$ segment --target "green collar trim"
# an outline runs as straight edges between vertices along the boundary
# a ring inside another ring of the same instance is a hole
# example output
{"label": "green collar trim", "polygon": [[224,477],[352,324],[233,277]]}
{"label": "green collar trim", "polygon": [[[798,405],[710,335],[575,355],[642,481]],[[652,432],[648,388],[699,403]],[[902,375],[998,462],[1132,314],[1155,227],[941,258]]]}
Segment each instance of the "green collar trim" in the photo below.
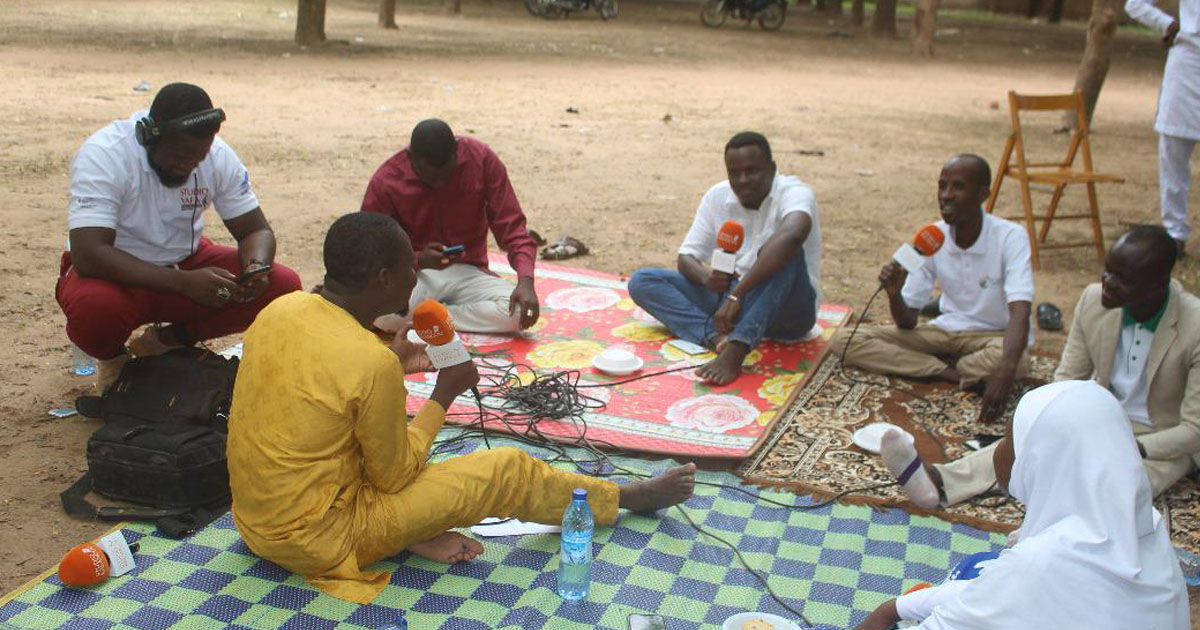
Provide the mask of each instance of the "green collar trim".
{"label": "green collar trim", "polygon": [[1169,291],[1167,296],[1159,310],[1152,317],[1145,321],[1141,322],[1136,321],[1135,319],[1126,308],[1122,308],[1122,326],[1124,327],[1137,325],[1153,333],[1155,332],[1164,314],[1169,302]]}

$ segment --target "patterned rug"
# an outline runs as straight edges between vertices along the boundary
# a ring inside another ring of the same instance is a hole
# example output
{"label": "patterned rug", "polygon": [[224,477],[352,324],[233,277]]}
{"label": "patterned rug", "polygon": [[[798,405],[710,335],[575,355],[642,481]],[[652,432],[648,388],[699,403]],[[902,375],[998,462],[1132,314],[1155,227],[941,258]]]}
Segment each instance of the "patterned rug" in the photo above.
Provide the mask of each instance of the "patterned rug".
{"label": "patterned rug", "polygon": [[[1003,433],[1003,425],[982,425],[976,421],[981,395],[961,391],[950,385],[873,375],[851,367],[842,372],[838,357],[829,357],[804,385],[767,438],[763,448],[740,466],[738,473],[753,483],[786,487],[824,497],[893,480],[880,458],[853,445],[851,435],[858,428],[878,421],[899,424],[915,436],[920,455],[928,462],[946,461],[970,452],[964,442],[981,433]],[[847,502],[881,506],[902,506],[915,513],[929,514],[992,531],[1006,532],[1018,526],[1023,517],[1023,508],[1016,502],[997,493],[933,512],[922,511],[906,501],[897,486],[847,496]],[[1170,524],[1174,544],[1200,554],[1200,487],[1192,479],[1183,479],[1155,502]],[[1051,380],[1059,359],[1033,354],[1030,377],[1016,385],[1003,418],[1006,423],[1022,393]],[[926,398],[927,403],[905,392]]]}
{"label": "patterned rug", "polygon": [[[691,369],[614,386],[589,388],[586,394],[599,398],[607,407],[584,416],[588,439],[621,449],[679,456],[743,459],[756,451],[790,396],[825,355],[829,339],[850,313],[846,306],[821,306],[813,338],[797,344],[763,343],[748,356],[744,374],[728,386],[713,387],[699,380]],[[616,275],[539,263],[536,274],[542,315],[535,326],[518,337],[464,333],[460,336],[472,350],[489,355],[486,362],[498,371],[517,362],[545,373],[575,369],[588,384],[620,380],[595,371],[590,362],[602,350],[618,346],[629,349],[645,362],[641,374],[705,363],[715,356],[711,353],[690,356],[668,344],[673,335],[629,299],[624,280]],[[409,376],[409,411],[415,413],[433,391],[435,372]],[[573,422],[544,419],[537,426],[547,436],[565,441],[577,440],[584,429]],[[474,400],[465,395],[451,408],[450,422],[477,423]],[[491,268],[503,276],[514,274],[501,258],[492,255]],[[509,430],[502,422],[492,421],[486,426],[499,431]],[[504,401],[487,398],[484,406],[495,407]]]}
{"label": "patterned rug", "polygon": [[[447,568],[403,553],[374,567],[394,572],[391,583],[373,604],[359,605],[339,601],[307,586],[299,577],[250,554],[227,515],[184,541],[160,537],[148,525],[126,524],[126,540],[140,542],[135,572],[89,589],[66,589],[50,572],[0,600],[0,623],[22,630],[206,630],[216,627],[263,630],[377,630],[403,610],[412,629],[626,630],[629,613],[662,614],[671,630],[716,630],[727,616],[749,610],[789,616],[724,545],[698,532],[673,509],[656,518],[626,514],[615,527],[598,529],[591,595],[585,603],[565,603],[554,592],[559,536],[545,535],[486,539],[486,554],[471,562]],[[703,529],[734,544],[752,567],[767,574],[771,587],[815,624],[844,628],[856,625],[878,605],[920,581],[937,581],[966,554],[1001,548],[1004,537],[938,519],[858,506],[834,505],[811,510],[774,506],[732,489],[700,484],[684,509]],[[644,474],[665,468],[669,463],[620,457],[618,465]],[[699,472],[699,482],[737,486],[739,480],[731,473]],[[802,507],[810,502],[787,492],[764,490],[762,497]],[[482,446],[477,441],[464,444],[463,452]],[[530,449],[536,455],[549,458],[552,452]],[[458,429],[447,429],[442,437],[452,437]]]}

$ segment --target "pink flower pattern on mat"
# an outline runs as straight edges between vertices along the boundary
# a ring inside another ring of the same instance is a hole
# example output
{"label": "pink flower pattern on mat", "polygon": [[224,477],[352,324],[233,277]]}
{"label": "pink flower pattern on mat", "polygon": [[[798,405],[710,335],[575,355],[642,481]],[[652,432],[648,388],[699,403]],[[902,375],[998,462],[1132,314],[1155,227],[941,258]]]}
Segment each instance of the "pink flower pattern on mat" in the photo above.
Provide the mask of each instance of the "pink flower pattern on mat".
{"label": "pink flower pattern on mat", "polygon": [[722,433],[744,427],[754,423],[760,412],[754,405],[736,395],[709,394],[702,396],[682,399],[672,404],[666,412],[666,418],[671,425],[715,433]]}
{"label": "pink flower pattern on mat", "polygon": [[555,310],[568,310],[575,313],[584,313],[606,309],[615,305],[621,300],[620,294],[611,289],[596,287],[573,287],[557,290],[549,294],[545,302],[546,306]]}

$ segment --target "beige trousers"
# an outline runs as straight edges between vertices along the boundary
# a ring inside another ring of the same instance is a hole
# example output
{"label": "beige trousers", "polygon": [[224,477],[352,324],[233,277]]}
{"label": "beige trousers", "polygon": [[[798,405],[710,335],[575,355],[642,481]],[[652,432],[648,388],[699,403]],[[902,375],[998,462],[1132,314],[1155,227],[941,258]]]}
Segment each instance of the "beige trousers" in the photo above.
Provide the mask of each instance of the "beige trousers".
{"label": "beige trousers", "polygon": [[[987,447],[946,463],[932,465],[941,476],[943,494],[945,505],[954,505],[983,494],[994,488],[996,481],[992,455],[998,443],[993,443]],[[1144,460],[1145,468],[1151,484],[1153,494],[1157,496],[1195,468],[1192,458],[1189,456],[1170,460]],[[1150,429],[1146,426],[1146,430],[1138,431],[1135,427],[1135,433],[1145,432]]]}
{"label": "beige trousers", "polygon": [[[960,385],[966,387],[984,380],[996,370],[1003,356],[1003,332],[951,332],[925,323],[910,330],[901,329],[895,326],[875,326],[861,327],[855,332],[845,355],[846,364],[877,373],[914,377],[933,377],[950,366],[946,359],[956,361],[955,366],[962,378]],[[831,342],[831,353],[841,358],[852,329],[842,328]],[[1028,373],[1028,352],[1023,352],[1016,374],[1018,378]]]}
{"label": "beige trousers", "polygon": [[445,269],[439,270],[426,269],[417,272],[417,283],[410,299],[410,310],[422,301],[431,298],[440,301],[446,305],[458,330],[481,333],[511,333],[520,330],[520,312],[509,313],[510,296],[515,288],[513,284],[490,274],[476,266],[467,264],[453,264]]}

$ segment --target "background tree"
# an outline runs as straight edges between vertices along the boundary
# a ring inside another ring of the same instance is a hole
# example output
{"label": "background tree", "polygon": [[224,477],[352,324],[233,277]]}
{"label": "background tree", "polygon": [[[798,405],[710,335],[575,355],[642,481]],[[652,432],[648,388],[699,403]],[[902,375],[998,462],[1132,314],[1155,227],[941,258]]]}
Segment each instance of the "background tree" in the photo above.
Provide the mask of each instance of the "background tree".
{"label": "background tree", "polygon": [[853,0],[851,12],[851,24],[855,26],[861,26],[864,24],[865,18],[864,0]]}
{"label": "background tree", "polygon": [[379,5],[379,10],[377,23],[380,28],[389,29],[398,29],[395,19],[395,14],[396,0],[380,0]]}
{"label": "background tree", "polygon": [[918,0],[916,7],[914,23],[914,31],[913,52],[918,55],[928,57],[934,55],[933,42],[936,30],[936,23],[937,13],[941,0]]}
{"label": "background tree", "polygon": [[326,40],[324,28],[325,20],[326,0],[298,0],[296,29],[294,39],[296,44],[303,46],[320,44]]}
{"label": "background tree", "polygon": [[[1123,4],[1122,0],[1093,0],[1092,11],[1088,24],[1087,38],[1084,54],[1076,74],[1075,88],[1082,93],[1087,121],[1090,122],[1110,65],[1115,42],[1115,34]],[[1068,115],[1067,124],[1074,127],[1076,121]]]}
{"label": "background tree", "polygon": [[444,12],[448,14],[461,14],[461,0],[444,0]]}
{"label": "background tree", "polygon": [[871,32],[873,36],[891,37],[895,37],[897,33],[896,28],[896,0],[877,0],[874,11]]}

